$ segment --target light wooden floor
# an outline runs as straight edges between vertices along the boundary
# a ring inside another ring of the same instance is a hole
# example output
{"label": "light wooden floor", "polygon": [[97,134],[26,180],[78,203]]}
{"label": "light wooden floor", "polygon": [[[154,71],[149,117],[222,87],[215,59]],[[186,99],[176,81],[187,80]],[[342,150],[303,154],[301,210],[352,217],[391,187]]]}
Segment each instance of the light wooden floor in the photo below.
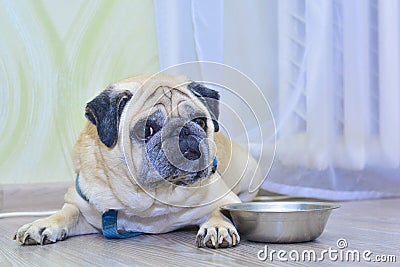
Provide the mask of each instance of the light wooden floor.
{"label": "light wooden floor", "polygon": [[[306,266],[311,263],[307,261],[295,262],[282,262],[277,259],[262,261],[257,258],[258,251],[268,246],[268,250],[284,250],[288,253],[296,249],[300,254],[306,250],[313,250],[320,254],[322,250],[334,249],[339,250],[336,244],[338,239],[345,238],[349,246],[344,250],[357,250],[361,252],[368,250],[372,251],[371,259],[378,255],[395,255],[398,263],[386,263],[387,267],[399,265],[400,259],[400,199],[384,199],[380,200],[361,201],[341,203],[341,208],[333,211],[323,235],[314,242],[281,245],[277,244],[266,244],[243,241],[238,247],[227,249],[214,250],[205,248],[201,249],[195,247],[195,229],[188,229],[167,234],[157,235],[146,235],[124,240],[108,240],[99,235],[72,237],[62,242],[45,246],[20,246],[11,238],[18,227],[36,218],[24,217],[0,219],[0,266],[122,266],[126,265],[153,266],[241,266],[257,266],[276,265]],[[1,187],[0,212],[14,211],[41,210],[57,209],[61,207],[64,193],[67,185],[63,184],[54,185],[6,186]],[[334,261],[327,256],[317,265],[344,265],[340,260]],[[350,262],[351,266],[358,265],[366,266],[362,258],[359,263]],[[380,264],[371,262],[368,267]]]}

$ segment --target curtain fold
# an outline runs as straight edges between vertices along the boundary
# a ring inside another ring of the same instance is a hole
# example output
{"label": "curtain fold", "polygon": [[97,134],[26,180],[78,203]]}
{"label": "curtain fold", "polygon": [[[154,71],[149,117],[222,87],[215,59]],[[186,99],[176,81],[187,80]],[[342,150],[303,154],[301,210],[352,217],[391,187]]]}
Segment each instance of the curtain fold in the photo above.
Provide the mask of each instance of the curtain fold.
{"label": "curtain fold", "polygon": [[171,1],[154,0],[158,43],[158,49],[160,61],[160,69],[162,70],[168,67],[181,63],[191,61],[204,61],[223,62],[223,0],[205,0],[201,1],[191,0],[169,0]]}

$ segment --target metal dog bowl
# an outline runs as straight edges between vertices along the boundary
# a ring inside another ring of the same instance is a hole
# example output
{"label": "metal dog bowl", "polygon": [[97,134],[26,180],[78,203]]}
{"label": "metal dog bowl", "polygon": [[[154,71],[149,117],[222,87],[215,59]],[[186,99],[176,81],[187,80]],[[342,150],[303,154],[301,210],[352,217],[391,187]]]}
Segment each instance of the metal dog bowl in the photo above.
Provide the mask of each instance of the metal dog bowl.
{"label": "metal dog bowl", "polygon": [[338,208],[339,205],[321,202],[289,202],[254,202],[229,204],[221,207],[221,209],[229,212],[238,231],[243,238],[253,241],[273,243],[290,243],[311,241],[319,237],[322,233],[332,210]]}

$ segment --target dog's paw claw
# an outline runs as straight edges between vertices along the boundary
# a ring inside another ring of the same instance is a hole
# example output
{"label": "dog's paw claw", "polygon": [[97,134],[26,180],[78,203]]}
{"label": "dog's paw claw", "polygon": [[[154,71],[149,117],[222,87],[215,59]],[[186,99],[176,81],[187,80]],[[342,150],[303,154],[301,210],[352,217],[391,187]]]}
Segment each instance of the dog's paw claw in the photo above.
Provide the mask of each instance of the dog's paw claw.
{"label": "dog's paw claw", "polygon": [[63,241],[67,238],[67,233],[65,229],[63,229],[60,236],[60,240]]}
{"label": "dog's paw claw", "polygon": [[45,233],[43,236],[42,234],[40,241],[40,245],[43,245],[41,246],[46,245],[52,243],[48,238],[48,237]]}
{"label": "dog's paw claw", "polygon": [[30,237],[31,236],[27,233],[26,232],[23,236],[21,243],[24,244]]}
{"label": "dog's paw claw", "polygon": [[235,246],[240,242],[240,238],[238,233],[234,226],[229,223],[225,223],[222,225],[216,225],[214,226],[205,224],[201,227],[198,232],[196,239],[196,243],[198,247],[203,247],[205,246],[211,248],[225,248]]}
{"label": "dog's paw claw", "polygon": [[19,229],[15,235],[14,239],[22,245],[45,245],[57,242],[59,240],[65,240],[67,237],[67,230],[63,228],[56,224],[50,224],[43,220],[39,220],[30,224],[26,224]]}
{"label": "dog's paw claw", "polygon": [[197,235],[196,238],[196,243],[197,247],[202,247],[203,245],[203,236],[201,235]]}

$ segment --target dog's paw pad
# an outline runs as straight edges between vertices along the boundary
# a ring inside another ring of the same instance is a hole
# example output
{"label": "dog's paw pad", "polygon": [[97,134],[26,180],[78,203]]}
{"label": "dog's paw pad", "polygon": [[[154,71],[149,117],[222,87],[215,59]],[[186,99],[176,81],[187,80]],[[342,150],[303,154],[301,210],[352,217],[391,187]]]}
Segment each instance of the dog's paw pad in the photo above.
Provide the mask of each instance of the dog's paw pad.
{"label": "dog's paw pad", "polygon": [[38,245],[36,244],[45,245],[54,243],[60,240],[65,240],[67,236],[67,230],[63,228],[59,227],[59,225],[53,223],[53,224],[46,222],[44,218],[43,220],[38,220],[32,223],[22,226],[17,232],[13,238],[22,245]]}
{"label": "dog's paw pad", "polygon": [[205,246],[211,248],[225,248],[235,246],[240,242],[240,237],[235,227],[231,223],[227,223],[223,225],[205,225],[200,228],[197,235],[196,239],[196,243],[198,247],[203,247]]}

